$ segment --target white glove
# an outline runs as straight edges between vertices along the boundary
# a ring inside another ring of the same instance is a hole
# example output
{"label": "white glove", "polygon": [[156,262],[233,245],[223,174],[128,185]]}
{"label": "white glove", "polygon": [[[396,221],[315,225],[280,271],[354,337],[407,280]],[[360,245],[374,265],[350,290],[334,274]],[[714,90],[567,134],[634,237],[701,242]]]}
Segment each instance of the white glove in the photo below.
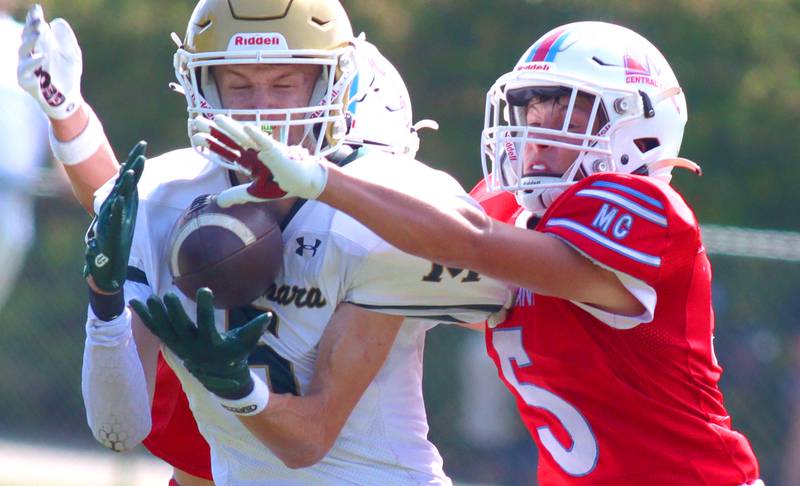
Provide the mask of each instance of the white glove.
{"label": "white glove", "polygon": [[[213,152],[229,161],[234,161],[248,170],[253,178],[252,182],[231,188],[218,195],[217,202],[222,208],[238,204],[295,197],[307,199],[316,199],[325,188],[328,174],[328,163],[324,158],[310,155],[306,149],[298,146],[287,146],[251,125],[244,124],[223,115],[217,115],[213,121],[197,119],[194,124],[195,133],[193,140],[195,144],[206,147]],[[251,149],[257,153],[257,157],[248,157],[247,154]]]}
{"label": "white glove", "polygon": [[46,115],[53,119],[65,119],[75,112],[83,103],[80,88],[82,69],[82,54],[75,35],[70,26],[64,19],[57,18],[49,24],[45,21],[41,5],[35,4],[28,12],[22,36],[22,43],[19,50],[18,83],[38,101]]}

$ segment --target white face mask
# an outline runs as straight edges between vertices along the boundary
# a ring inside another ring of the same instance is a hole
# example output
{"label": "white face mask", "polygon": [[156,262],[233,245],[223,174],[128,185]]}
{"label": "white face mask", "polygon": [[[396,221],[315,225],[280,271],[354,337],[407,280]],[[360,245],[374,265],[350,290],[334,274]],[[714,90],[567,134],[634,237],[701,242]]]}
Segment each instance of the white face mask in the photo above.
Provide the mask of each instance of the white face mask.
{"label": "white face mask", "polygon": [[499,190],[507,190],[515,192],[521,205],[540,215],[552,201],[567,187],[585,175],[584,166],[589,163],[596,167],[609,158],[608,143],[606,138],[598,134],[600,125],[607,126],[607,116],[598,96],[575,87],[527,85],[515,88],[510,84],[503,87],[503,98],[492,100],[503,106],[506,124],[484,130],[484,140],[487,144],[485,155],[493,161],[493,171],[500,170]]}
{"label": "white face mask", "polygon": [[[222,53],[191,53],[180,48],[175,56],[176,74],[188,104],[190,141],[194,134],[192,120],[200,117],[211,119],[220,114],[238,118],[256,126],[261,130],[270,131],[284,143],[289,143],[289,127],[303,127],[301,142],[311,153],[324,156],[335,152],[341,146],[346,130],[346,105],[349,94],[349,87],[356,74],[352,45],[332,51],[319,51],[308,57],[294,57],[291,51],[275,52],[269,57],[260,56],[259,51],[253,51],[248,58],[248,52],[237,52],[234,61],[221,56]],[[321,66],[322,70],[307,106],[281,109],[225,109],[222,105],[214,79],[208,71],[212,66],[232,63],[284,64],[309,64]],[[225,168],[242,172],[240,167],[213,156],[211,160]],[[200,146],[194,148],[206,155]]]}

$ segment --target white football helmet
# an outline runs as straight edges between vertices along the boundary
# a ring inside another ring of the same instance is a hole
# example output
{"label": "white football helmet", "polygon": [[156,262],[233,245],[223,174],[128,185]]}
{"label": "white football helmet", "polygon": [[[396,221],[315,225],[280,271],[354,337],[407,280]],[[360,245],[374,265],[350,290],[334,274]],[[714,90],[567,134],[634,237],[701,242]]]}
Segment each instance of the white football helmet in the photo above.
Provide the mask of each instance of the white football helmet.
{"label": "white football helmet", "polygon": [[[658,176],[669,179],[672,166],[684,166],[700,171],[692,162],[677,158],[687,117],[686,101],[675,75],[663,55],[646,39],[627,28],[602,22],[576,22],[553,29],[534,43],[519,60],[513,71],[501,76],[487,93],[484,129],[482,133],[482,165],[489,190],[515,191],[521,206],[540,215],[553,200],[578,179],[600,172],[619,172]],[[580,153],[564,174],[530,175],[525,173],[525,151],[531,144],[572,149]],[[526,117],[528,102],[536,97],[568,99],[563,124],[559,129],[529,126]],[[578,97],[592,107],[586,129],[579,131],[569,125]]]}
{"label": "white football helmet", "polygon": [[[313,154],[326,155],[338,149],[347,130],[345,114],[356,70],[353,44],[355,40],[347,15],[338,0],[201,0],[196,6],[188,25],[187,32],[174,57],[175,72],[188,105],[190,141],[194,133],[192,119],[202,116],[211,119],[218,114],[237,116],[267,131],[280,133],[281,142],[288,143],[289,126],[305,127],[302,143]],[[221,105],[220,97],[209,67],[232,64],[301,64],[322,66],[322,71],[308,105],[291,109],[227,109]],[[218,158],[216,162],[230,169],[241,170],[235,165]]]}
{"label": "white football helmet", "polygon": [[422,128],[436,128],[436,123],[425,119],[414,126],[411,100],[403,79],[397,70],[378,50],[375,46],[365,40],[363,34],[355,42],[356,61],[358,68],[347,112],[348,131],[344,138],[345,142],[352,146],[366,146],[390,153],[415,157],[420,144],[417,131]]}

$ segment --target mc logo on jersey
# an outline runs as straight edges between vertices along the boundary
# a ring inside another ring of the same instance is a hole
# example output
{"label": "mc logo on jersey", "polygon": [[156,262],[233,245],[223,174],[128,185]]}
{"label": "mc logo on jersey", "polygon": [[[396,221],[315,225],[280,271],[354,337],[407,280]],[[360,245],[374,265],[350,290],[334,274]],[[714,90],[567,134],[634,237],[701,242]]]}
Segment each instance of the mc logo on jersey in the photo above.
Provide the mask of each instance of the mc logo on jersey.
{"label": "mc logo on jersey", "polygon": [[604,203],[593,220],[592,225],[607,234],[611,229],[611,234],[618,239],[624,239],[629,233],[634,220],[630,214],[624,213],[618,217],[619,209]]}
{"label": "mc logo on jersey", "polygon": [[646,54],[641,55],[628,51],[623,57],[626,79],[626,84],[646,84],[655,87],[660,87],[660,82],[654,78],[660,76],[660,70],[654,65]]}

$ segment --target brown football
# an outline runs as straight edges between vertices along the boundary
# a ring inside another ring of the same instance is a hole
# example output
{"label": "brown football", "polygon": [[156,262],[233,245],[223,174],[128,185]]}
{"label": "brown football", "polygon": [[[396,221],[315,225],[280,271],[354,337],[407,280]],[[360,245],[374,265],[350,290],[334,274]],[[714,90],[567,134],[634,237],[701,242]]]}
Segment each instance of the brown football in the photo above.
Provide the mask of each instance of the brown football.
{"label": "brown football", "polygon": [[169,266],[174,283],[185,295],[194,300],[198,288],[207,287],[213,291],[215,308],[228,309],[246,305],[265,293],[281,269],[283,245],[280,227],[274,217],[260,204],[249,203],[225,208],[218,207],[215,196],[206,195],[196,198],[176,223],[171,235]]}

